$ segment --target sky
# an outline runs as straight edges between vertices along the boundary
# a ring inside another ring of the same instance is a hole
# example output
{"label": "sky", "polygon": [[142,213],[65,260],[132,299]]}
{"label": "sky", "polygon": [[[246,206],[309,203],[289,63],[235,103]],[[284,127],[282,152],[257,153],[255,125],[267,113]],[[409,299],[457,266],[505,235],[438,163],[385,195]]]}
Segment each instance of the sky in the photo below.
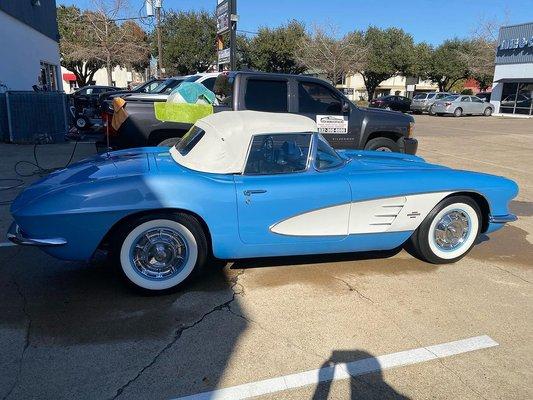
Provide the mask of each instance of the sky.
{"label": "sky", "polygon": [[[341,34],[349,31],[365,29],[369,24],[384,28],[393,26],[401,28],[412,35],[417,43],[423,41],[437,45],[449,38],[455,37],[464,38],[470,36],[475,30],[481,20],[496,20],[508,25],[529,22],[533,22],[533,0],[406,0],[400,1],[388,0],[238,0],[239,30],[255,32],[260,26],[276,27],[292,19],[303,21],[308,28],[316,24],[328,23],[336,26]],[[186,11],[191,10],[203,10],[214,11],[217,0],[163,0],[164,10]],[[56,0],[57,4],[76,5],[81,8],[90,8],[92,0]],[[145,0],[130,0],[132,7],[132,14],[136,15],[143,5]]]}

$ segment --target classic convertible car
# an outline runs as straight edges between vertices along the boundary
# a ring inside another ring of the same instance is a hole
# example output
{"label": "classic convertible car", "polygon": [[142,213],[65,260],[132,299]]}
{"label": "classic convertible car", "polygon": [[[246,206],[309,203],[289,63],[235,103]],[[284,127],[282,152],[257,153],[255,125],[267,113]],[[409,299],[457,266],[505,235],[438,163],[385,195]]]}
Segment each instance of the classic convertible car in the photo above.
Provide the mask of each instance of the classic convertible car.
{"label": "classic convertible car", "polygon": [[97,248],[106,247],[115,256],[126,278],[139,287],[155,291],[175,287],[208,266],[211,257],[225,259],[393,249],[409,242],[420,258],[432,263],[453,263],[468,253],[480,233],[489,233],[516,219],[508,210],[508,202],[517,195],[517,185],[507,178],[452,169],[427,163],[419,157],[397,153],[360,151],[334,151],[318,132],[315,122],[305,116],[247,111],[218,112],[198,121],[179,144],[172,148],[140,148],[103,154],[55,172],[24,190],[12,204],[11,211],[15,221],[8,232],[9,239],[18,244],[38,246],[55,257],[71,260],[89,260]]}

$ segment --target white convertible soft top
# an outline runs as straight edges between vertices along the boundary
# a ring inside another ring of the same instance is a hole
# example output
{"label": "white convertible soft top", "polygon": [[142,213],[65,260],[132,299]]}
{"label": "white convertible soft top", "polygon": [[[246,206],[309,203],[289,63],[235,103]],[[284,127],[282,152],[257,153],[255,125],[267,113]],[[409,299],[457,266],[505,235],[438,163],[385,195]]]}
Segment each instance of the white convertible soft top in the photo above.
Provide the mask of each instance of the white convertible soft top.
{"label": "white convertible soft top", "polygon": [[286,113],[274,113],[251,111],[226,111],[212,114],[197,121],[195,125],[205,131],[204,135],[194,147],[186,154],[182,155],[176,148],[172,148],[170,152],[175,161],[184,166],[191,169],[204,172],[228,174],[229,173],[239,173],[243,171],[249,146],[253,135],[269,133],[269,134],[317,132],[316,122],[307,117],[299,115]]}

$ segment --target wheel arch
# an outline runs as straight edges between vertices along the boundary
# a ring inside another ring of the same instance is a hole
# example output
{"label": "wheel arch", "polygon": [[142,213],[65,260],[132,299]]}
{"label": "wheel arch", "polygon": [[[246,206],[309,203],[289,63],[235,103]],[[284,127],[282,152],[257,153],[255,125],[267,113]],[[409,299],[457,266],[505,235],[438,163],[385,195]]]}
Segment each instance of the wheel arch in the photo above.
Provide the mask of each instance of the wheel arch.
{"label": "wheel arch", "polygon": [[470,197],[474,201],[475,201],[478,206],[480,210],[482,215],[481,226],[481,234],[487,231],[489,225],[490,207],[488,200],[481,194],[476,192],[466,191],[461,191],[459,192],[455,192],[447,196],[446,198],[457,196],[461,196]]}
{"label": "wheel arch", "polygon": [[397,141],[404,136],[404,135],[398,132],[386,131],[377,131],[370,133],[363,144],[363,148],[370,140],[377,138],[384,137],[392,140],[396,142]]}
{"label": "wheel arch", "polygon": [[108,248],[112,242],[114,235],[116,235],[124,224],[132,222],[138,218],[152,214],[171,213],[180,213],[187,214],[197,219],[201,226],[206,236],[210,255],[213,255],[213,251],[212,236],[208,226],[204,219],[196,213],[189,210],[177,208],[160,208],[158,209],[150,209],[132,213],[127,215],[116,222],[107,232],[99,244],[98,248]]}

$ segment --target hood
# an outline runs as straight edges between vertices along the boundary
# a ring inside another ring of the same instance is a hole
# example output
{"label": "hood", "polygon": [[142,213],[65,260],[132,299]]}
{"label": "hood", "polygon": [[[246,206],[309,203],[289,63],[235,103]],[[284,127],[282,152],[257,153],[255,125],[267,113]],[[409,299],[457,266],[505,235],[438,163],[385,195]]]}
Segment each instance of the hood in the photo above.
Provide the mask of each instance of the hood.
{"label": "hood", "polygon": [[374,151],[354,150],[338,150],[338,153],[342,156],[353,161],[352,168],[356,171],[387,170],[399,170],[442,169],[446,169],[446,167],[439,165],[427,163],[423,158],[417,156],[400,153]]}
{"label": "hood", "polygon": [[378,115],[382,116],[385,114],[399,118],[404,119],[407,121],[414,122],[414,118],[410,115],[405,114],[399,111],[388,110],[381,108],[367,107],[363,109],[366,111],[364,112],[371,114],[380,114]]}
{"label": "hood", "polygon": [[149,173],[151,168],[149,158],[151,153],[164,151],[168,153],[166,148],[138,148],[136,149],[126,150],[101,154],[73,164],[66,168],[55,171],[34,183],[24,190],[14,201],[11,206],[11,212],[14,212],[25,205],[38,199],[43,196],[70,187],[83,184],[90,184],[110,179],[115,179],[119,177],[132,176]]}

